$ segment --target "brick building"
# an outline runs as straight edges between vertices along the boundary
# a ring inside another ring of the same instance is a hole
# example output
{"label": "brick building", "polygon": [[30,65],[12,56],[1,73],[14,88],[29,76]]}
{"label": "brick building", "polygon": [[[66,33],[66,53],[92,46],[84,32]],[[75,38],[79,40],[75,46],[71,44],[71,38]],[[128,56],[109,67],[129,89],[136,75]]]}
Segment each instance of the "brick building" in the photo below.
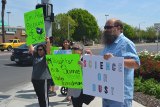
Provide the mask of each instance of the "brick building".
{"label": "brick building", "polygon": [[[21,40],[19,41],[25,42],[26,41],[25,28],[23,27],[11,27],[5,26],[5,42],[6,42],[10,39],[12,39],[17,38]],[[2,43],[2,26],[0,26],[0,43]]]}

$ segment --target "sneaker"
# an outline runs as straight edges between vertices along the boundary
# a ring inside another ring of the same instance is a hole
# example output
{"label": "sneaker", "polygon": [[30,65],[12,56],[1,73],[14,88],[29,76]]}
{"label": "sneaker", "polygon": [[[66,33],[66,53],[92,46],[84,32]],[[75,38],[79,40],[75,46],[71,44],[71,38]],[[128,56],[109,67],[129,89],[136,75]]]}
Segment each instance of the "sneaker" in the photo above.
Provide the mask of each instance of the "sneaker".
{"label": "sneaker", "polygon": [[72,105],[72,101],[71,101],[66,105],[68,106]]}
{"label": "sneaker", "polygon": [[48,92],[49,97],[58,95],[55,93],[57,92],[50,91],[52,92]]}

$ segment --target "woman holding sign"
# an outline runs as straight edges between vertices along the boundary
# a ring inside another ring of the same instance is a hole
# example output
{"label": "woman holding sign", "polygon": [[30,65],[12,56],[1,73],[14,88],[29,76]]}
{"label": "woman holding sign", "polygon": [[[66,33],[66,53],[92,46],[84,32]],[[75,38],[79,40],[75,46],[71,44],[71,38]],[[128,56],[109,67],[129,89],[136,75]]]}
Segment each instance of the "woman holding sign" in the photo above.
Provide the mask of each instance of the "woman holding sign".
{"label": "woman holding sign", "polygon": [[[83,103],[87,104],[87,105],[96,97],[84,94],[83,93],[83,89],[71,89],[71,93],[70,94],[72,95],[71,100],[72,98],[73,107],[82,107]],[[82,45],[78,44],[74,44],[72,48],[74,54],[80,54],[81,56],[81,58],[79,62],[78,62],[82,67],[83,65],[82,61],[83,61],[82,55],[83,53],[83,49]]]}
{"label": "woman holding sign", "polygon": [[40,107],[48,107],[49,105],[48,91],[49,87],[49,81],[50,83],[49,79],[51,79],[51,78],[48,67],[46,61],[46,57],[44,56],[48,53],[51,53],[49,52],[50,48],[49,50],[50,46],[50,43],[49,38],[46,38],[46,45],[42,44],[38,45],[36,49],[31,45],[29,47],[29,51],[33,56],[33,68],[31,81],[32,81],[34,89],[38,98],[39,103]]}

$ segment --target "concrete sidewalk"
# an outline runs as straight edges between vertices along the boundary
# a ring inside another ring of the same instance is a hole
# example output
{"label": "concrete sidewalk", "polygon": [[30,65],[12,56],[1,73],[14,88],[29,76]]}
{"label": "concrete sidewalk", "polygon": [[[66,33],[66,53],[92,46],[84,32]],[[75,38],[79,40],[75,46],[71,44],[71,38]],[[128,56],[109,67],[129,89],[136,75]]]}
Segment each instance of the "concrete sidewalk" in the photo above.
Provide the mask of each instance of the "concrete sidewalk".
{"label": "concrete sidewalk", "polygon": [[[6,99],[2,100],[0,103],[0,107],[39,107],[37,97],[33,89],[33,87],[31,83],[28,84],[27,84],[21,89],[17,90],[14,92],[8,92],[13,95],[11,95],[11,96]],[[50,107],[67,107],[67,104],[66,102],[60,102],[66,97],[61,95],[59,90],[57,90],[57,96],[50,97]],[[83,107],[102,107],[102,102],[101,98],[97,97],[88,105],[85,105],[84,103]],[[138,103],[134,101],[133,102],[133,107],[145,107],[143,106]],[[0,93],[0,96],[7,96],[7,94],[3,93],[4,94]],[[73,105],[69,106],[68,107],[73,107],[71,106]]]}

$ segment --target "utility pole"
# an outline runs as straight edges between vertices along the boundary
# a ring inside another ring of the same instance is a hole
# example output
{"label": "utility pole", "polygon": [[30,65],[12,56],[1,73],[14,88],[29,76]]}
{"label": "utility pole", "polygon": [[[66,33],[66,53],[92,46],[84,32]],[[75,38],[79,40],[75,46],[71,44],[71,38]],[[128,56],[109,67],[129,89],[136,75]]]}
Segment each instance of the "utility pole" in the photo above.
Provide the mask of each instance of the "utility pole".
{"label": "utility pole", "polygon": [[9,23],[9,14],[12,13],[8,11],[7,13],[8,15],[8,28],[10,26]]}
{"label": "utility pole", "polygon": [[2,10],[1,14],[2,18],[2,42],[5,43],[5,34],[4,21],[4,16],[5,6],[7,2],[6,0],[2,0],[1,3],[2,1]]}
{"label": "utility pole", "polygon": [[105,13],[106,19],[106,23],[107,21],[107,17],[110,15],[106,14]]}
{"label": "utility pole", "polygon": [[157,54],[159,50],[158,48],[159,38],[158,38],[160,30],[160,23],[154,23],[154,27],[157,32],[156,31],[157,41]]}

